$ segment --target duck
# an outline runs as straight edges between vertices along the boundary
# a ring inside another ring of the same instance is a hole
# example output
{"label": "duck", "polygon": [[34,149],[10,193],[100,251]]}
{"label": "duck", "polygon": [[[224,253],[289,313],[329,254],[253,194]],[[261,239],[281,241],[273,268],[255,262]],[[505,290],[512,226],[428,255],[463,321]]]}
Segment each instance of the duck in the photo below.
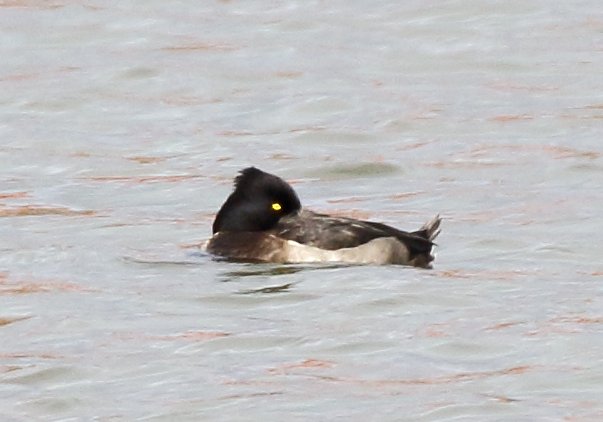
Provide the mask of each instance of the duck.
{"label": "duck", "polygon": [[205,251],[217,258],[236,262],[301,263],[335,262],[354,264],[370,264],[381,265],[392,264],[432,268],[434,241],[440,232],[441,219],[439,215],[429,221],[417,231],[406,232],[382,223],[316,213],[302,207],[299,197],[289,183],[279,177],[254,167],[249,167],[240,171],[234,180],[234,188],[217,213],[212,226],[212,236],[204,245]]}

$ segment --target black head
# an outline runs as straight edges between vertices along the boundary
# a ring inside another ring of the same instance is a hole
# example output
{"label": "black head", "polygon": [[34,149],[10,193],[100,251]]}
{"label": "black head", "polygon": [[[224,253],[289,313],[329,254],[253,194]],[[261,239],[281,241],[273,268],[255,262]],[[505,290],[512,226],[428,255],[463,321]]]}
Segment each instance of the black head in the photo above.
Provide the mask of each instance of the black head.
{"label": "black head", "polygon": [[298,212],[301,208],[301,204],[292,187],[279,177],[266,173],[254,167],[250,167],[241,171],[235,179],[234,190],[220,209],[213,224],[213,233],[224,231],[238,232],[245,231],[264,231],[275,227],[281,217]]}

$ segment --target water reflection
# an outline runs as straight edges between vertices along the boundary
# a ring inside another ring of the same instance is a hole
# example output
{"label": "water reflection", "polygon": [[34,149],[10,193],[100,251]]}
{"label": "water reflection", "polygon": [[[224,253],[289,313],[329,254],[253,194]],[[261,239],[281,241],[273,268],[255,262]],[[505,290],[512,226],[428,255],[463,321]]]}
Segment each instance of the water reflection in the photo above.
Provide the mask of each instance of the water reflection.
{"label": "water reflection", "polygon": [[236,293],[240,294],[267,294],[280,293],[289,291],[292,286],[298,284],[298,282],[292,282],[294,283],[289,283],[277,286],[272,286],[255,289],[243,290]]}
{"label": "water reflection", "polygon": [[267,276],[265,277],[293,274],[304,271],[324,270],[350,267],[350,264],[342,263],[318,263],[314,264],[249,264],[238,270],[226,272],[224,275],[232,279],[238,279],[251,276]]}

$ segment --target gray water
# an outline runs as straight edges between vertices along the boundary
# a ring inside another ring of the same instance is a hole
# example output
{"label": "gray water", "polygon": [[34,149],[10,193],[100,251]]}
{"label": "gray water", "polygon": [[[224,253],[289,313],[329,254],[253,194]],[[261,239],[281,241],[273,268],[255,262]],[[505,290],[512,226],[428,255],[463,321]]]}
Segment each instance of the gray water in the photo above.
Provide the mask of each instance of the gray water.
{"label": "gray water", "polygon": [[[603,228],[601,189],[603,178],[603,23],[600,1],[277,1],[222,0],[209,2],[15,0],[0,2],[0,421],[335,421],[603,421]],[[197,247],[209,237],[214,214],[229,193],[237,170],[252,164],[292,182],[306,207],[317,211],[383,222],[412,231],[439,212],[444,220],[433,271],[396,266],[258,265],[214,262]]]}

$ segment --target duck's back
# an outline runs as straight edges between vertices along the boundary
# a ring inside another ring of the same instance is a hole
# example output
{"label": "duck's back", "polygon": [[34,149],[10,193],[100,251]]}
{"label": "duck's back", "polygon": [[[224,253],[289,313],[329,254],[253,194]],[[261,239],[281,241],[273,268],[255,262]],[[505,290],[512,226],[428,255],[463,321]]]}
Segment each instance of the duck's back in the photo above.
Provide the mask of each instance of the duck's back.
{"label": "duck's back", "polygon": [[408,233],[380,223],[361,221],[343,217],[335,217],[316,213],[303,209],[299,214],[285,217],[280,220],[275,230],[276,235],[285,239],[295,241],[301,244],[315,247],[326,250],[337,250],[345,248],[354,248],[365,244],[375,239],[382,238],[395,238],[404,244],[412,255],[430,253],[434,245],[427,232]]}

